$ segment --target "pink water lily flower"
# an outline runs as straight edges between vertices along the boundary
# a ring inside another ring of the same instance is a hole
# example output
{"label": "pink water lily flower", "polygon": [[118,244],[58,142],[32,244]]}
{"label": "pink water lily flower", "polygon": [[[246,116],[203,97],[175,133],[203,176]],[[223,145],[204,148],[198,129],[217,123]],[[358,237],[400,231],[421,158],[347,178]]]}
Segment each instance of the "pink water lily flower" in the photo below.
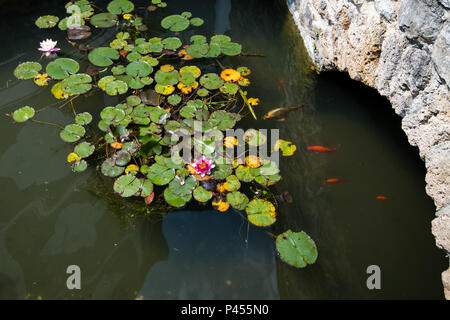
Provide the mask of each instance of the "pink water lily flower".
{"label": "pink water lily flower", "polygon": [[39,51],[43,51],[45,54],[45,56],[48,56],[54,52],[60,50],[60,48],[56,48],[57,41],[52,41],[51,39],[47,39],[41,42],[40,43],[41,48],[38,48]]}
{"label": "pink water lily flower", "polygon": [[208,159],[204,156],[202,156],[202,158],[196,161],[192,165],[192,167],[196,170],[196,174],[201,175],[199,176],[203,177],[207,174],[209,175],[211,171],[215,166],[213,163],[213,161]]}

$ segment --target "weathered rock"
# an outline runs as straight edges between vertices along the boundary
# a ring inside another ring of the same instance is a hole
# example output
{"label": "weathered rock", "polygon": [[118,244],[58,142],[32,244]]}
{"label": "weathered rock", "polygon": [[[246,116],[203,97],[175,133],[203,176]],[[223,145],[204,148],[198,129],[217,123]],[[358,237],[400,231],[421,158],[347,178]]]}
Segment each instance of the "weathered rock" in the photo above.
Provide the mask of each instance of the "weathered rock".
{"label": "weathered rock", "polygon": [[[330,1],[318,0],[287,0],[288,6],[300,31],[307,50],[318,70],[338,70],[348,72],[351,77],[377,89],[381,94],[389,99],[396,113],[402,117],[402,127],[406,134],[411,145],[417,146],[427,169],[426,180],[426,191],[434,200],[437,210],[437,216],[432,223],[432,231],[436,238],[437,246],[450,252],[450,103],[448,90],[450,82],[450,27],[449,16],[450,0],[334,0]],[[449,270],[442,274],[446,298],[450,297]]]}

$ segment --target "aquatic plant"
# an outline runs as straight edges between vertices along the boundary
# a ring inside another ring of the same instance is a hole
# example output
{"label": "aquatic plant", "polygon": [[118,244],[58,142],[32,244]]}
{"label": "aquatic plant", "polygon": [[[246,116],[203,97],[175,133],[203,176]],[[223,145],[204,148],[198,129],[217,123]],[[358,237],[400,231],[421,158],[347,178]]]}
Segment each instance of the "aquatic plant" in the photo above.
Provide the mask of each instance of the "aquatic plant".
{"label": "aquatic plant", "polygon": [[[246,89],[250,84],[251,70],[247,67],[225,68],[220,61],[227,56],[236,56],[242,54],[242,46],[225,35],[214,35],[210,39],[200,34],[193,34],[184,46],[180,32],[203,25],[204,21],[188,12],[166,16],[160,23],[164,37],[154,37],[132,2],[127,0],[113,0],[107,5],[106,12],[96,13],[96,6],[86,0],[66,3],[67,12],[71,15],[61,19],[52,15],[39,17],[35,24],[40,28],[58,28],[67,33],[68,39],[77,41],[87,39],[99,28],[115,28],[117,33],[108,46],[98,47],[70,42],[88,56],[89,66],[70,58],[53,57],[52,53],[60,51],[55,42],[50,39],[41,42],[39,50],[44,52],[45,72],[41,62],[25,62],[18,65],[14,71],[16,78],[24,80],[32,79],[39,86],[52,84],[51,92],[58,101],[55,105],[70,106],[74,114],[74,122],[64,126],[35,119],[36,114],[52,106],[46,106],[38,110],[27,105],[10,114],[16,123],[30,121],[57,126],[61,140],[74,144],[74,150],[66,157],[74,172],[83,172],[94,159],[102,159],[99,169],[103,175],[114,179],[113,191],[123,198],[142,197],[149,206],[157,204],[156,198],[175,208],[184,207],[193,200],[202,205],[210,204],[220,212],[233,210],[245,215],[250,224],[261,227],[269,227],[277,221],[277,202],[269,187],[281,180],[280,170],[272,155],[292,156],[297,148],[291,142],[278,139],[266,158],[252,151],[268,145],[268,138],[260,131],[250,128],[240,137],[230,132],[242,118],[246,109],[256,119],[254,108],[260,104],[259,98],[248,97]],[[312,239],[303,232],[288,231],[276,237],[276,247],[282,260],[295,267],[304,267],[317,259],[317,249]],[[77,113],[74,102],[78,97],[95,91],[118,97],[119,104],[104,107],[96,117],[87,112]],[[151,12],[166,7],[166,2],[154,0],[147,10]],[[101,118],[96,124],[101,136],[89,133],[86,128],[94,129],[93,118]]]}

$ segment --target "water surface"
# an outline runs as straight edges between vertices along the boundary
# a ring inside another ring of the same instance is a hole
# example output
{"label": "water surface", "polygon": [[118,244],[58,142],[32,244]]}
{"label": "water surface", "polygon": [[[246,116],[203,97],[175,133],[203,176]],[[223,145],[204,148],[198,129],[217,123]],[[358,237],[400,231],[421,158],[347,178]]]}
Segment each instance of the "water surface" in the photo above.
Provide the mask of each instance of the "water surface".
{"label": "water surface", "polygon": [[[425,170],[416,149],[409,146],[398,119],[387,102],[373,91],[351,81],[342,75],[330,74],[317,76],[312,70],[298,32],[283,3],[268,1],[190,1],[170,1],[165,13],[177,13],[187,10],[206,20],[200,32],[228,34],[243,45],[247,53],[262,53],[266,57],[241,57],[224,60],[228,66],[248,65],[252,70],[250,94],[263,102],[256,112],[260,115],[275,107],[306,103],[307,107],[294,113],[284,122],[243,119],[240,127],[278,128],[282,138],[294,142],[298,148],[294,157],[284,158],[281,164],[283,179],[275,189],[278,193],[288,189],[295,201],[278,209],[279,223],[270,231],[278,233],[290,228],[295,231],[304,230],[315,239],[320,253],[316,264],[300,270],[286,265],[276,257],[273,240],[259,228],[251,227],[236,213],[221,214],[210,210],[194,211],[190,208],[169,214],[162,220],[126,218],[134,212],[125,200],[113,200],[112,180],[102,178],[92,166],[83,174],[73,174],[64,160],[72,147],[60,140],[57,129],[36,124],[14,125],[6,116],[0,116],[0,189],[0,299],[136,299],[214,299],[443,298],[439,272],[445,269],[446,260],[435,246],[429,227],[436,209],[424,189]],[[0,109],[2,115],[26,104],[39,108],[55,101],[47,88],[38,88],[30,81],[16,81],[11,73],[19,62],[38,59],[37,46],[42,39],[51,38],[58,40],[64,54],[84,60],[56,30],[40,30],[34,27],[33,19],[49,12],[63,14],[60,1],[40,1],[38,6],[25,6],[29,1],[14,1],[7,4],[21,18],[1,17],[3,49],[0,53]],[[104,106],[115,103],[115,99],[100,94],[77,100],[77,110],[95,112]],[[39,119],[65,124],[73,122],[70,109],[51,108],[39,115]],[[72,264],[80,265],[82,272],[82,289],[71,291],[66,288],[66,267]],[[382,290],[369,291],[366,286],[366,267],[373,264],[379,265],[382,273]],[[337,153],[317,154],[306,151],[307,145],[338,146]],[[97,45],[108,43],[108,33],[95,35],[91,41]],[[342,184],[326,185],[325,178],[343,178]],[[391,201],[379,201],[374,197],[381,194],[391,197]]]}

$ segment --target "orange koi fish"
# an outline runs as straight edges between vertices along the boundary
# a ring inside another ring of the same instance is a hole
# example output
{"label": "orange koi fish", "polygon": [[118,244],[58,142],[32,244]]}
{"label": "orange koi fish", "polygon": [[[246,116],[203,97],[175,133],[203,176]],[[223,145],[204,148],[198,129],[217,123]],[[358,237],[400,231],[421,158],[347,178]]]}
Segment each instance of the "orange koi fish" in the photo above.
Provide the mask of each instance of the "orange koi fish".
{"label": "orange koi fish", "polygon": [[312,151],[321,152],[328,152],[335,151],[338,149],[336,148],[329,148],[322,146],[308,146],[307,149]]}
{"label": "orange koi fish", "polygon": [[330,183],[330,184],[342,182],[344,180],[342,180],[338,178],[328,178],[330,179],[326,179],[326,183]]}
{"label": "orange koi fish", "polygon": [[391,198],[384,196],[376,196],[376,199],[381,200],[391,200]]}

